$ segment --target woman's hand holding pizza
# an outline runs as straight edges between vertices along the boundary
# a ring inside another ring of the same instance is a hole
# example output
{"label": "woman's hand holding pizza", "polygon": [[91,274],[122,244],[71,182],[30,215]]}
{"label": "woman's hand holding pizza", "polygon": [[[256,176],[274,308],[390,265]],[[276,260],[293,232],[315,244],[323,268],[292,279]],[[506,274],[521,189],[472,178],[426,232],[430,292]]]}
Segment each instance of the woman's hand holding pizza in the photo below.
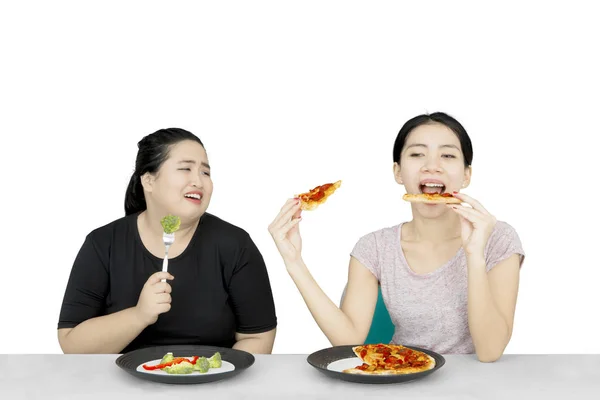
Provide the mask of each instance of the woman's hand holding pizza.
{"label": "woman's hand holding pizza", "polygon": [[298,224],[301,220],[301,204],[299,198],[294,198],[288,200],[281,209],[280,212],[269,226],[269,232],[273,238],[280,253],[286,263],[292,263],[299,260],[301,256],[301,251],[302,243]]}
{"label": "woman's hand holding pizza", "polygon": [[486,244],[497,222],[496,218],[492,215],[476,200],[464,194],[455,192],[454,196],[463,202],[472,206],[472,208],[465,207],[461,205],[450,204],[447,206],[451,208],[460,216],[461,226],[461,234],[463,246],[465,253],[469,256],[475,255],[483,257]]}

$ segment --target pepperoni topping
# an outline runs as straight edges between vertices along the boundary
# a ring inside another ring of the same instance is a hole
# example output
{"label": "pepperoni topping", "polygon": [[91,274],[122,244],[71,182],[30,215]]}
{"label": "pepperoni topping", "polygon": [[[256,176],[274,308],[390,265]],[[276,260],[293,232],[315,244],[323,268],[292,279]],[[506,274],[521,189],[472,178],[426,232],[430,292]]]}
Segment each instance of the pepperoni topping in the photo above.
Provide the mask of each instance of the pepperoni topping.
{"label": "pepperoni topping", "polygon": [[365,363],[363,363],[363,364],[357,367],[356,368],[360,370],[364,370],[363,371],[367,369],[368,369],[369,365]]}
{"label": "pepperoni topping", "polygon": [[403,360],[397,357],[391,356],[384,358],[384,362],[387,364],[396,365],[401,365],[403,364]]}
{"label": "pepperoni topping", "polygon": [[329,183],[319,186],[318,186],[308,192],[301,195],[300,196],[303,200],[308,201],[318,201],[325,197],[325,191],[329,189],[329,188],[333,186],[333,184]]}
{"label": "pepperoni topping", "polygon": [[420,352],[400,346],[379,344],[361,346],[358,350],[360,357],[368,362],[356,368],[366,372],[381,370],[400,370],[407,367],[421,367],[426,366],[429,362],[428,358]]}
{"label": "pepperoni topping", "polygon": [[325,195],[325,193],[321,191],[319,191],[311,196],[310,199],[313,201],[318,201],[322,199]]}

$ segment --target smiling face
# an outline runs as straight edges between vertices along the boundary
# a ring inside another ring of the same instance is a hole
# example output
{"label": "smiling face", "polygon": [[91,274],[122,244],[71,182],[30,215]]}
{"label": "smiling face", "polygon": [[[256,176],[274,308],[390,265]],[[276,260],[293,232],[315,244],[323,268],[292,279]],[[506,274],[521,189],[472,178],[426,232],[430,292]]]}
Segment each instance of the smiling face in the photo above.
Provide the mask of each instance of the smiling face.
{"label": "smiling face", "polygon": [[[411,194],[428,193],[451,193],[467,186],[470,182],[471,168],[465,168],[463,155],[460,142],[456,134],[450,129],[440,123],[432,123],[418,126],[408,135],[400,155],[400,163],[394,163],[394,170],[396,181],[406,187],[406,191]],[[436,204],[414,203],[414,207],[426,217],[435,217],[448,211],[444,205]]]}
{"label": "smiling face", "polygon": [[156,175],[146,174],[141,178],[146,197],[148,208],[154,210],[161,215],[171,214],[180,217],[182,221],[191,221],[199,218],[206,211],[212,195],[213,185],[210,175],[210,168],[206,152],[202,145],[192,140],[185,140],[171,146],[168,156],[159,169]]}

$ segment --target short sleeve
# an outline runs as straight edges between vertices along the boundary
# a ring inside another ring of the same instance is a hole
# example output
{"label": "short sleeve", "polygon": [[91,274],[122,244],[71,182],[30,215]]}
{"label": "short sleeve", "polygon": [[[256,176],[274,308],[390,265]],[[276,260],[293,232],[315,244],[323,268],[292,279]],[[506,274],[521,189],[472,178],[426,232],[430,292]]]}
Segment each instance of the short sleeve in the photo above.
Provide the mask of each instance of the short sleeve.
{"label": "short sleeve", "polygon": [[273,296],[267,269],[263,257],[254,243],[248,235],[245,244],[241,249],[229,283],[229,293],[233,310],[236,317],[236,332],[249,334],[267,332],[277,327],[277,321]]}
{"label": "short sleeve", "polygon": [[360,238],[351,252],[350,255],[358,260],[362,264],[380,281],[380,271],[378,259],[378,255],[376,238],[374,233],[370,233]]}
{"label": "short sleeve", "polygon": [[89,234],[85,240],[75,259],[66,288],[60,313],[58,325],[58,329],[65,328],[72,328],[89,319],[103,315],[105,305],[105,301],[109,287],[109,276],[107,266],[100,255],[97,245],[94,241],[92,234]]}
{"label": "short sleeve", "polygon": [[498,221],[487,243],[485,251],[486,269],[488,272],[499,263],[514,254],[519,254],[519,266],[521,267],[524,261],[525,255],[521,241],[515,229],[507,223],[500,221]]}

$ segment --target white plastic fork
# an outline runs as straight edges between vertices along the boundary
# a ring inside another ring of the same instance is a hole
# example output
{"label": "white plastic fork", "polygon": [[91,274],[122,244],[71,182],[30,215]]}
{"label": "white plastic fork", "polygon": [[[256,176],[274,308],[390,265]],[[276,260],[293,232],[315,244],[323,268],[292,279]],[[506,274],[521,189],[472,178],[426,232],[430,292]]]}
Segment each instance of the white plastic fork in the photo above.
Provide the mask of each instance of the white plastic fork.
{"label": "white plastic fork", "polygon": [[[163,242],[165,246],[165,256],[163,260],[162,271],[164,272],[168,272],[168,251],[170,247],[174,242],[175,238],[175,234],[174,233],[168,234],[164,232],[163,233]],[[166,279],[162,279],[161,282],[166,282]]]}

